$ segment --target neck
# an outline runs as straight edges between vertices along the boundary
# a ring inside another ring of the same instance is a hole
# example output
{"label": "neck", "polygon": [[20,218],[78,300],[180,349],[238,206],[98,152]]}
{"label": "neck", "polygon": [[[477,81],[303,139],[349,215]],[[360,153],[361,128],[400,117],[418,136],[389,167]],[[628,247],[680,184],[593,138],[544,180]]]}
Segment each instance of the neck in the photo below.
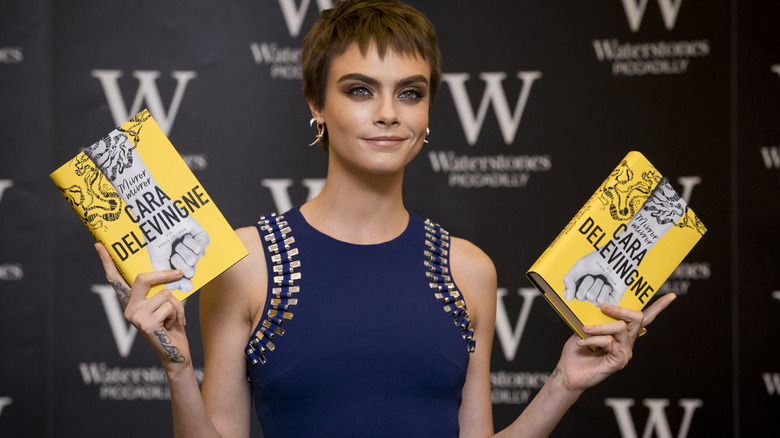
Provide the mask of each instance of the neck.
{"label": "neck", "polygon": [[391,240],[399,235],[405,230],[408,223],[408,213],[403,205],[402,192],[403,169],[399,172],[387,175],[367,174],[360,174],[345,172],[329,172],[322,192],[316,197],[302,206],[301,211],[308,223],[320,231],[338,240],[358,244],[376,244]]}

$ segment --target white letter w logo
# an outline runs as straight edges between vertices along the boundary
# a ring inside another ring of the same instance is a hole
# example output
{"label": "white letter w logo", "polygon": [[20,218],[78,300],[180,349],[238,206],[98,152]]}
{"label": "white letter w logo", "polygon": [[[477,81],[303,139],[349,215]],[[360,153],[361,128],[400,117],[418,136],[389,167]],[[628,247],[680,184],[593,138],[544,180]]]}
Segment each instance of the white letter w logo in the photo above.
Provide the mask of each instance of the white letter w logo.
{"label": "white letter w logo", "polygon": [[147,102],[148,108],[163,132],[168,135],[172,127],[188,82],[197,76],[194,71],[175,71],[170,74],[178,82],[168,111],[166,111],[159,92],[156,81],[160,75],[160,71],[152,71],[138,70],[131,74],[140,82],[133,103],[128,110],[119,87],[118,80],[124,73],[119,70],[92,70],[92,76],[99,79],[107,99],[115,124],[119,126],[141,111],[143,102]]}
{"label": "white letter w logo", "polygon": [[91,291],[99,295],[109,322],[109,325],[121,357],[126,358],[130,353],[137,331],[134,326],[130,325],[125,321],[122,308],[111,285],[96,284],[91,286]]}
{"label": "white letter w logo", "polygon": [[[630,28],[634,33],[639,30],[647,6],[648,0],[633,0],[622,0]],[[664,23],[667,30],[673,30],[675,25],[682,0],[658,0]]]}
{"label": "white letter w logo", "polygon": [[506,144],[513,143],[518,128],[534,81],[543,75],[538,71],[521,71],[516,74],[523,84],[514,112],[510,110],[505,92],[502,86],[502,82],[508,75],[503,72],[490,72],[482,73],[478,76],[486,83],[485,90],[476,115],[473,111],[466,88],[465,83],[470,77],[468,73],[454,73],[444,74],[442,79],[449,85],[457,111],[469,145],[475,145],[478,138],[489,107],[492,102],[499,124],[503,138]]}
{"label": "white letter w logo", "polygon": [[540,294],[533,288],[518,288],[517,294],[523,297],[523,304],[520,310],[520,313],[514,328],[512,328],[507,310],[504,304],[503,298],[508,294],[508,290],[504,288],[497,288],[497,303],[495,327],[495,331],[507,362],[510,362],[514,360],[527,323],[534,300]]}
{"label": "white letter w logo", "polygon": [[[650,410],[642,438],[649,438],[653,436],[661,438],[673,438],[665,408],[671,403],[668,399],[644,399],[643,404]],[[622,438],[638,438],[638,434],[630,412],[630,407],[634,405],[635,401],[629,398],[607,398],[604,403],[614,410]],[[695,409],[703,406],[703,401],[699,399],[680,399],[679,405],[684,411],[680,426],[676,438],[686,438],[690,429]]]}
{"label": "white letter w logo", "polygon": [[[281,9],[290,34],[293,38],[297,37],[299,34],[311,0],[303,0],[299,8],[296,8],[294,0],[279,0]],[[328,9],[332,8],[332,0],[315,0],[320,10]]]}

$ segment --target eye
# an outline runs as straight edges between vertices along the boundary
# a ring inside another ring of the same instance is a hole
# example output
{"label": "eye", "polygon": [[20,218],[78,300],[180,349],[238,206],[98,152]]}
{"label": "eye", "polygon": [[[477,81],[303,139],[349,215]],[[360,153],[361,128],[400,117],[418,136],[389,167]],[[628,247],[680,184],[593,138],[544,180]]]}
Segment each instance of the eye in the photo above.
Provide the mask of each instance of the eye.
{"label": "eye", "polygon": [[370,96],[372,95],[369,89],[364,86],[360,85],[355,86],[351,87],[347,90],[347,94],[357,96],[359,97]]}
{"label": "eye", "polygon": [[407,89],[402,91],[399,95],[399,99],[408,100],[419,100],[423,98],[425,94],[416,89]]}

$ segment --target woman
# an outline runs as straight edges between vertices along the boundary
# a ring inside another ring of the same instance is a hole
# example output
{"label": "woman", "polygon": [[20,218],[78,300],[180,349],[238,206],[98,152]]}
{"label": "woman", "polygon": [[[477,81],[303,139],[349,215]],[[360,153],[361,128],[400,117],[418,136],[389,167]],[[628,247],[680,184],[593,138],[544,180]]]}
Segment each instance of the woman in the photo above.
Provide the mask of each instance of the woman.
{"label": "woman", "polygon": [[[469,242],[451,237],[435,223],[426,222],[404,208],[401,192],[404,169],[426,141],[429,107],[441,81],[440,57],[432,24],[418,11],[396,1],[343,1],[326,11],[303,42],[304,91],[318,132],[316,139],[328,152],[328,176],[322,192],[309,202],[278,217],[265,216],[258,226],[236,230],[250,255],[201,290],[200,301],[205,374],[201,392],[191,365],[182,304],[166,291],[145,300],[150,285],[175,281],[182,277],[181,271],[161,271],[139,275],[131,289],[123,283],[103,246],[97,247],[108,278],[120,295],[131,295],[124,313],[158,353],[168,375],[176,436],[248,436],[253,399],[266,436],[492,436],[489,366],[496,306],[496,273],[490,258]],[[627,364],[636,336],[675,296],[663,297],[643,313],[604,304],[601,310],[620,321],[586,328],[587,340],[573,337],[565,344],[560,362],[539,394],[502,436],[546,436],[583,391]],[[587,346],[601,347],[595,354]]]}

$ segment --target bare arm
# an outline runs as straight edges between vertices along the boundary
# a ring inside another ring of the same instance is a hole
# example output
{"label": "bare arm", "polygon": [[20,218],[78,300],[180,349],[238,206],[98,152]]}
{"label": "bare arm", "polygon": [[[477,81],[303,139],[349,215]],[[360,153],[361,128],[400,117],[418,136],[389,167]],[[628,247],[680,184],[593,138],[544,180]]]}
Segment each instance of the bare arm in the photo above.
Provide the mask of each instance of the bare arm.
{"label": "bare arm", "polygon": [[255,227],[248,227],[237,230],[237,234],[249,251],[249,255],[231,269],[228,275],[223,275],[202,289],[200,299],[200,319],[205,362],[205,371],[202,392],[205,405],[220,435],[228,437],[248,437],[252,405],[250,385],[246,378],[247,362],[243,352],[260,315],[267,291],[267,274],[262,244]]}
{"label": "bare arm", "polygon": [[[139,275],[131,289],[122,279],[104,247],[98,244],[96,248],[100,256],[108,280],[117,292],[125,309],[125,316],[142,334],[158,355],[166,372],[170,388],[175,437],[248,437],[251,400],[245,376],[245,361],[242,356],[243,348],[249,337],[252,326],[252,306],[263,302],[265,292],[263,287],[262,296],[253,295],[254,290],[246,287],[259,275],[266,278],[264,259],[260,252],[261,266],[256,266],[258,255],[252,253],[203,288],[200,293],[201,324],[206,362],[203,395],[199,387],[192,364],[186,332],[183,306],[167,289],[148,299],[144,297],[152,285],[170,282],[182,277],[181,271],[158,271]],[[238,233],[251,252],[254,242],[250,233],[240,229]],[[245,278],[248,273],[256,277]],[[259,240],[255,231],[254,238]]]}
{"label": "bare arm", "polygon": [[462,402],[459,413],[460,437],[485,437],[493,434],[492,408],[489,379],[491,353],[495,323],[497,284],[495,267],[487,255],[474,245],[462,239],[453,238],[450,257],[453,279],[464,296],[475,334],[476,348],[470,357],[465,384],[462,393]]}
{"label": "bare arm", "polygon": [[[504,437],[545,437],[549,435],[569,408],[587,388],[594,386],[627,365],[632,356],[632,348],[641,329],[650,324],[676,297],[673,293],[661,298],[643,312],[636,311],[608,304],[601,305],[603,312],[619,320],[614,322],[591,326],[585,326],[583,330],[591,337],[582,339],[574,335],[566,342],[559,362],[549,379],[534,399],[515,422],[495,436]],[[590,350],[589,346],[599,347],[596,352]]]}
{"label": "bare arm", "polygon": [[[559,362],[547,382],[528,406],[510,426],[494,436],[499,437],[545,437],[549,435],[564,415],[586,389],[599,383],[610,375],[626,366],[632,356],[632,348],[641,329],[651,323],[676,297],[673,293],[661,298],[643,312],[635,311],[608,304],[602,305],[602,311],[620,321],[583,328],[590,338],[582,339],[574,335],[566,342]],[[459,417],[461,437],[484,437],[493,435],[489,376],[491,349],[495,322],[496,302],[496,276],[495,269],[488,256],[471,243],[460,239],[452,239],[451,261],[453,276],[465,298],[475,330],[477,348],[470,359]],[[600,347],[595,354],[588,346]]]}

